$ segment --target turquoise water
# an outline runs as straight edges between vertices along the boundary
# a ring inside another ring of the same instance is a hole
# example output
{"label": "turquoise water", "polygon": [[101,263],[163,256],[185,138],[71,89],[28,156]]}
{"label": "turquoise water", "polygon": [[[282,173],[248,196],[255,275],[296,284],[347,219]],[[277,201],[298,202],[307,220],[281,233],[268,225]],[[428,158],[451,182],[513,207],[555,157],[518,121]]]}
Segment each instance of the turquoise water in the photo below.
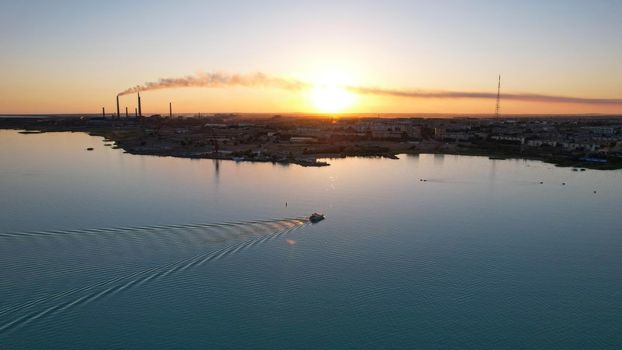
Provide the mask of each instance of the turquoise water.
{"label": "turquoise water", "polygon": [[[102,139],[78,133],[21,135],[13,131],[0,131],[0,347],[4,349],[190,348],[265,349],[376,348],[622,348],[622,228],[622,171],[574,171],[538,162],[438,155],[400,156],[400,160],[360,158],[330,160],[331,166],[323,168],[133,156],[103,146]],[[315,211],[326,212],[327,220],[313,226],[301,218]]]}

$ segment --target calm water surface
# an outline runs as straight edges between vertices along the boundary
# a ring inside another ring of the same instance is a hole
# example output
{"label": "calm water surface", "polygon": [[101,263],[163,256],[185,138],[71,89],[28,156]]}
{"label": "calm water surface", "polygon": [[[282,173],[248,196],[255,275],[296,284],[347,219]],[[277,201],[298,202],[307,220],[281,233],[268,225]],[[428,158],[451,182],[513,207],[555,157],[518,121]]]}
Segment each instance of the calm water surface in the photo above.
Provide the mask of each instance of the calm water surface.
{"label": "calm water surface", "polygon": [[[573,171],[538,162],[437,155],[401,156],[399,160],[358,158],[330,160],[332,166],[323,168],[134,156],[104,146],[102,139],[78,133],[23,135],[11,130],[0,134],[0,349],[196,348],[265,349],[376,348],[622,348],[622,171]],[[298,218],[316,211],[326,212],[328,219],[314,226]]]}

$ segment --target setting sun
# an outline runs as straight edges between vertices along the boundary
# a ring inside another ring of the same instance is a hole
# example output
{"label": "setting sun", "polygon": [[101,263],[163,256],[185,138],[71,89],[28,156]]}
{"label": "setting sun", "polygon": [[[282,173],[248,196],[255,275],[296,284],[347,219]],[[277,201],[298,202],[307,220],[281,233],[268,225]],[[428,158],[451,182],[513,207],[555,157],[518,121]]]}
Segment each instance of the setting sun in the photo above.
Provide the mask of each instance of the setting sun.
{"label": "setting sun", "polygon": [[310,101],[314,109],[323,113],[342,113],[355,104],[357,97],[358,96],[346,90],[344,87],[351,83],[351,79],[343,74],[332,72],[317,75],[309,96]]}
{"label": "setting sun", "polygon": [[316,86],[311,93],[311,97],[313,105],[318,111],[328,113],[337,113],[342,112],[353,104],[355,97],[353,94],[338,86]]}

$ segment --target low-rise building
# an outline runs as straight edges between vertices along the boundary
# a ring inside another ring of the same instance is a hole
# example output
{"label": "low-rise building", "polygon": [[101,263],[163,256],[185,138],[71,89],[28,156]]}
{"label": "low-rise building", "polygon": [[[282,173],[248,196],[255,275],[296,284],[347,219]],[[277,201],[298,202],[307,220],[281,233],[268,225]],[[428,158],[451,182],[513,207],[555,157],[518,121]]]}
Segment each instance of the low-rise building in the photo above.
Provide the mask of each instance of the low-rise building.
{"label": "low-rise building", "polygon": [[291,143],[302,143],[300,144],[309,143],[315,143],[319,140],[317,138],[311,137],[291,137],[290,140]]}
{"label": "low-rise building", "polygon": [[523,137],[507,135],[496,135],[491,137],[493,140],[506,142],[524,144],[525,142],[525,138]]}

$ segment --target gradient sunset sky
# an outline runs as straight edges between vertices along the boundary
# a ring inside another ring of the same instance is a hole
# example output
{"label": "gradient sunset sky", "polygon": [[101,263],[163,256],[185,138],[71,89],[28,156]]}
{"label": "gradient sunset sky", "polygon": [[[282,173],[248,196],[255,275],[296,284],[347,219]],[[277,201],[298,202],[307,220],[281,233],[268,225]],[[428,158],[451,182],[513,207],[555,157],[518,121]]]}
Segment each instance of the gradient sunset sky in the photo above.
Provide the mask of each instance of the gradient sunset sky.
{"label": "gradient sunset sky", "polygon": [[[496,92],[498,73],[503,75],[503,93],[527,93],[591,98],[622,99],[622,0],[573,1],[323,1],[38,1],[0,1],[0,72],[0,113],[98,113],[103,105],[112,113],[116,94],[130,87],[163,78],[186,76],[201,72],[220,72],[230,74],[250,74],[261,72],[271,76],[317,84],[333,83],[389,89],[482,92]],[[189,88],[152,91],[143,93],[144,113],[167,112],[169,101],[173,101],[176,112],[232,112],[305,113],[324,112],[313,91],[292,91],[267,87],[238,87],[221,88]],[[411,98],[354,94],[338,112],[362,113],[493,113],[495,99]],[[503,113],[622,113],[622,104],[581,104],[502,101]],[[121,96],[121,105],[134,109],[135,97]]]}

